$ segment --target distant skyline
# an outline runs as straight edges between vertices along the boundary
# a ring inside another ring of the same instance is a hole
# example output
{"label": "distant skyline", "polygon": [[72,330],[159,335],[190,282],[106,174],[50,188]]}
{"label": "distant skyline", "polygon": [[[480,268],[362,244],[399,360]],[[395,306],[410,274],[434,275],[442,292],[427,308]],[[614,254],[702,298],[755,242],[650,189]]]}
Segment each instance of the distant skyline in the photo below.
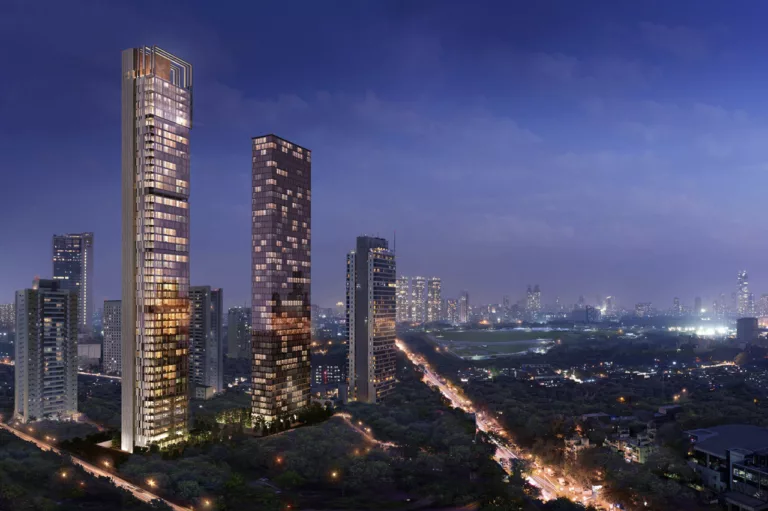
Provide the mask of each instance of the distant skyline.
{"label": "distant skyline", "polygon": [[[677,295],[686,306],[700,295],[706,308],[717,295],[737,291],[736,273],[745,268],[756,301],[768,288],[768,271],[763,262],[768,245],[768,224],[762,220],[762,191],[768,188],[768,106],[762,84],[767,83],[765,21],[768,5],[755,2],[698,2],[694,10],[686,3],[611,1],[478,2],[422,1],[244,4],[236,10],[201,1],[117,5],[86,0],[26,2],[13,0],[0,6],[0,43],[24,49],[0,54],[0,67],[14,70],[14,79],[0,82],[0,304],[13,302],[14,291],[30,287],[33,277],[51,278],[51,235],[62,232],[93,232],[98,241],[94,269],[94,304],[120,297],[120,51],[150,41],[195,63],[194,137],[191,143],[191,284],[224,288],[225,308],[250,302],[251,137],[271,132],[306,145],[313,152],[312,302],[326,307],[344,299],[345,253],[358,235],[397,236],[398,274],[442,278],[442,297],[455,298],[466,288],[473,304],[522,299],[528,284],[540,284],[543,304],[612,295],[626,308],[644,300],[666,309]],[[286,25],[298,37],[285,37]]]}

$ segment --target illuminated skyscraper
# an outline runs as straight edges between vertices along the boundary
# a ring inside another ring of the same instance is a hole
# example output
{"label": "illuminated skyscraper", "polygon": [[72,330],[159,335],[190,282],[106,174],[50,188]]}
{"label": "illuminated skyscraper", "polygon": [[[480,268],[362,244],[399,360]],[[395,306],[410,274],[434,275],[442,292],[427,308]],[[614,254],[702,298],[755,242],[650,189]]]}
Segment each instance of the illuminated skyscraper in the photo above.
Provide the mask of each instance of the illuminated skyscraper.
{"label": "illuminated skyscraper", "polygon": [[397,280],[397,323],[410,321],[410,278],[406,276],[400,276]]}
{"label": "illuminated skyscraper", "polygon": [[79,330],[84,333],[90,333],[93,317],[93,268],[94,264],[93,249],[94,238],[93,233],[85,233],[53,235],[53,280],[59,281],[60,288],[73,291],[78,296],[78,318]]}
{"label": "illuminated skyscraper", "polygon": [[467,291],[462,291],[459,299],[458,306],[458,323],[465,324],[469,322],[470,318],[470,314],[469,295]]}
{"label": "illuminated skyscraper", "polygon": [[396,374],[395,328],[396,324],[396,264],[394,252],[390,251],[386,239],[363,236],[359,236],[356,243],[356,249],[347,255],[347,319],[349,343],[349,391],[352,398],[361,402],[374,403],[386,396],[394,389]]}
{"label": "illuminated skyscraper", "polygon": [[737,308],[739,316],[742,317],[747,316],[752,314],[752,308],[750,305],[750,297],[747,272],[744,269],[737,274]]}
{"label": "illuminated skyscraper", "polygon": [[251,322],[252,312],[250,307],[233,307],[228,310],[227,333],[227,357],[232,359],[241,358],[251,358]]}
{"label": "illuminated skyscraper", "polygon": [[427,280],[423,277],[413,277],[412,282],[411,317],[411,321],[418,323],[424,323],[427,318],[426,310],[427,292]]}
{"label": "illuminated skyscraper", "polygon": [[191,286],[189,292],[191,307],[190,329],[189,364],[190,384],[212,388],[214,393],[223,392],[223,352],[222,333],[223,291],[219,289],[213,289],[209,286]]}
{"label": "illuminated skyscraper", "polygon": [[254,424],[260,419],[268,423],[307,407],[310,401],[311,287],[311,151],[273,135],[253,138],[252,149],[252,358],[252,409]]}
{"label": "illuminated skyscraper", "polygon": [[448,299],[446,302],[446,320],[451,324],[455,324],[459,323],[458,310],[458,304],[456,299]]}
{"label": "illuminated skyscraper", "polygon": [[427,315],[427,322],[435,322],[441,320],[441,314],[440,314],[442,302],[441,295],[441,279],[436,277],[428,279]]}
{"label": "illuminated skyscraper", "polygon": [[59,280],[36,280],[32,288],[16,292],[17,325],[15,347],[15,394],[14,417],[25,423],[31,420],[70,418],[77,413],[77,339],[79,323],[77,292],[62,288]]}
{"label": "illuminated skyscraper", "polygon": [[107,374],[121,375],[122,366],[122,304],[120,300],[108,300],[104,302],[103,323],[103,339],[102,370]]}
{"label": "illuminated skyscraper", "polygon": [[122,408],[121,447],[127,451],[156,444],[162,447],[182,441],[187,431],[188,415],[189,273],[189,200],[190,173],[189,138],[192,121],[192,66],[181,59],[156,47],[141,47],[125,50],[122,55],[122,241]]}

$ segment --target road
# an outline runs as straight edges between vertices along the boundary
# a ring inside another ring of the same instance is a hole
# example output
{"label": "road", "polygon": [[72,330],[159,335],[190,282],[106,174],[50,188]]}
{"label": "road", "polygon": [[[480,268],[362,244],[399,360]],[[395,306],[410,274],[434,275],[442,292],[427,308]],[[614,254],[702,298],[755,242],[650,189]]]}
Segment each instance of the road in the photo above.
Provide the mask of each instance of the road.
{"label": "road", "polygon": [[360,434],[370,442],[379,447],[384,448],[390,448],[397,447],[397,444],[390,442],[381,441],[375,438],[372,434],[370,428],[366,427],[360,422],[354,422],[350,414],[346,413],[338,413],[333,416],[338,417],[345,421],[349,426]]}
{"label": "road", "polygon": [[[427,383],[436,387],[455,407],[474,414],[478,430],[488,433],[493,433],[491,439],[498,449],[494,458],[503,467],[501,459],[517,459],[521,457],[519,450],[514,448],[509,441],[503,442],[495,437],[508,438],[508,434],[492,415],[476,411],[476,407],[461,391],[453,386],[433,370],[422,356],[411,351],[401,340],[397,340],[396,345],[408,358],[411,362],[423,369],[423,380]],[[584,502],[584,497],[569,494],[572,487],[579,488],[576,484],[567,481],[562,487],[551,480],[549,476],[554,473],[549,467],[544,467],[528,477],[528,482],[540,489],[544,501],[560,497],[565,497],[571,500]]]}
{"label": "road", "polygon": [[67,452],[64,452],[54,446],[11,427],[4,423],[0,422],[0,428],[1,428],[13,434],[21,439],[34,444],[43,451],[50,451],[63,456],[69,456],[74,463],[80,466],[87,472],[98,477],[107,477],[116,486],[128,490],[131,494],[138,499],[148,503],[154,500],[161,500],[175,511],[191,511],[193,508],[180,506],[164,499],[140,487],[121,478],[113,473],[98,467]]}

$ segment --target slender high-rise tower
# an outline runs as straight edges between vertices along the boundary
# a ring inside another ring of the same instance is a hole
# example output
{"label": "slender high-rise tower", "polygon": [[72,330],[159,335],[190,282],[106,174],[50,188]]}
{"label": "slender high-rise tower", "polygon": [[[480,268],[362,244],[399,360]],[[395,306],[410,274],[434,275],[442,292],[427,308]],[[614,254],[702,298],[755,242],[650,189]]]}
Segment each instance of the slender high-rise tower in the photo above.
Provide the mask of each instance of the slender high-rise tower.
{"label": "slender high-rise tower", "polygon": [[396,315],[398,323],[402,322],[406,322],[410,320],[411,313],[410,306],[411,308],[410,299],[410,278],[406,276],[400,276],[397,280],[397,311]]}
{"label": "slender high-rise tower", "polygon": [[232,359],[243,358],[251,359],[251,320],[252,314],[251,307],[233,307],[228,310],[227,333],[227,357]]}
{"label": "slender high-rise tower", "polygon": [[458,323],[463,324],[470,322],[470,314],[469,295],[467,291],[463,290],[461,292],[458,304]]}
{"label": "slender high-rise tower", "polygon": [[190,176],[189,135],[192,122],[192,68],[190,64],[156,46],[127,49],[122,54],[122,389],[122,449],[131,452],[135,447],[166,446],[183,440],[187,427],[188,404],[189,282],[189,196]]}
{"label": "slender high-rise tower", "polygon": [[411,321],[418,323],[424,323],[427,319],[426,308],[427,302],[427,282],[426,278],[417,276],[412,279]]}
{"label": "slender high-rise tower", "polygon": [[426,320],[428,322],[435,322],[441,320],[441,308],[442,304],[441,291],[441,279],[437,277],[429,278],[427,285],[428,289]]}
{"label": "slender high-rise tower", "polygon": [[104,303],[102,324],[103,330],[102,361],[102,369],[104,373],[111,374],[120,375],[122,370],[122,305],[120,300],[106,300]]}
{"label": "slender high-rise tower", "polygon": [[310,280],[311,260],[311,151],[273,135],[267,135],[252,139],[252,412],[255,425],[260,419],[267,423],[288,416],[310,404],[310,360],[311,328]]}
{"label": "slender high-rise tower", "polygon": [[748,276],[746,270],[741,270],[737,276],[737,283],[738,287],[737,294],[737,310],[740,317],[748,316],[752,314],[752,308],[750,301],[750,296],[748,280]]}
{"label": "slender high-rise tower", "polygon": [[214,393],[223,392],[223,350],[222,335],[223,289],[213,289],[209,286],[191,286],[190,291],[191,310],[190,329],[190,383],[199,386],[212,388]]}
{"label": "slender high-rise tower", "polygon": [[386,239],[364,236],[359,236],[356,243],[356,249],[348,254],[347,259],[346,307],[349,344],[349,391],[352,399],[373,404],[394,390],[396,372],[396,264],[394,252],[390,251]]}
{"label": "slender high-rise tower", "polygon": [[84,233],[53,235],[53,279],[59,282],[60,289],[73,291],[78,296],[78,313],[77,317],[79,330],[84,333],[90,333],[93,317],[93,268],[94,264],[93,251],[94,233],[87,232]]}

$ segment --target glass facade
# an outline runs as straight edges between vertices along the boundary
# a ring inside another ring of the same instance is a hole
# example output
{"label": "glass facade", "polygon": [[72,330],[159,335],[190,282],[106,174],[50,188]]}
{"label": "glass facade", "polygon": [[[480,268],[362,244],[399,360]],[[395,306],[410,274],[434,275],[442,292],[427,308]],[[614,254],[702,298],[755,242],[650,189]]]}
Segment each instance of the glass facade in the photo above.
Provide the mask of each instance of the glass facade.
{"label": "glass facade", "polygon": [[94,238],[93,233],[79,233],[73,234],[53,235],[53,279],[59,282],[61,289],[72,291],[78,298],[78,324],[81,331],[90,333],[93,314],[93,246]]}
{"label": "glass facade", "polygon": [[311,202],[311,151],[273,135],[266,135],[252,139],[252,375],[254,424],[261,420],[268,422],[285,418],[310,403],[310,370],[311,316],[310,292]]}
{"label": "glass facade", "polygon": [[189,136],[192,120],[192,69],[190,64],[156,47],[125,50],[123,54],[123,359],[123,450],[156,444],[162,447],[182,440],[187,430],[189,315],[189,193],[190,175]]}

